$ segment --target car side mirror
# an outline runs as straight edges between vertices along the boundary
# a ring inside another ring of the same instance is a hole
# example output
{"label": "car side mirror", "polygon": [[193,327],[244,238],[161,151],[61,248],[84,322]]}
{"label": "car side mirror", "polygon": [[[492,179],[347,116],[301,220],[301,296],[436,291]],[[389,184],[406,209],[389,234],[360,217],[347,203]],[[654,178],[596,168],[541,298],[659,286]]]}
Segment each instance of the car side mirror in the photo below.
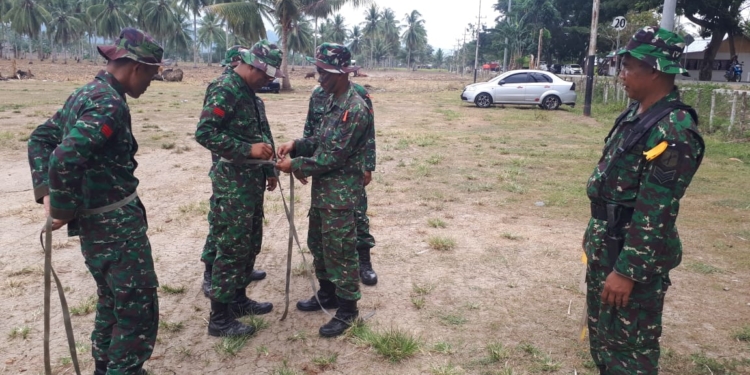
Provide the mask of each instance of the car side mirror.
{"label": "car side mirror", "polygon": [[500,80],[499,82],[499,86],[500,84],[501,86],[505,84],[507,82],[504,80]]}

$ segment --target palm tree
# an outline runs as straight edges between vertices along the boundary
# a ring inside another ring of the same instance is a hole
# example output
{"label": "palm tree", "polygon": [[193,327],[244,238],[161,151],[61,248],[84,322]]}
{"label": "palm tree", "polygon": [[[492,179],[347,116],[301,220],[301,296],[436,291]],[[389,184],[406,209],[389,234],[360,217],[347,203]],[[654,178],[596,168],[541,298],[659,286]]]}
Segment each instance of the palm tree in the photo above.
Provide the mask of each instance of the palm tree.
{"label": "palm tree", "polygon": [[300,0],[301,4],[301,8],[303,13],[314,18],[315,24],[314,44],[316,48],[318,44],[317,35],[322,34],[318,28],[318,19],[321,18],[325,19],[334,12],[340,10],[342,6],[348,3],[352,4],[353,7],[358,7],[368,3],[372,0]]}
{"label": "palm tree", "polygon": [[426,43],[426,31],[424,28],[424,21],[421,17],[421,15],[417,10],[413,10],[411,13],[407,13],[404,19],[406,26],[403,34],[402,35],[402,39],[407,49],[407,67],[410,67],[411,61],[411,52]]}
{"label": "palm tree", "polygon": [[337,14],[330,22],[329,27],[329,41],[336,43],[343,44],[347,36],[347,32],[345,23],[344,19],[341,15]]}
{"label": "palm tree", "polygon": [[389,55],[392,47],[388,41],[382,36],[376,36],[372,42],[371,49],[371,54],[377,63],[379,63]]}
{"label": "palm tree", "polygon": [[[294,54],[298,52],[309,55],[313,53],[315,46],[313,40],[313,31],[312,26],[309,20],[303,16],[301,16],[293,22],[288,41],[290,53],[292,54],[291,59],[294,64]],[[275,32],[280,35],[281,33],[281,29],[278,23],[275,28]]]}
{"label": "palm tree", "polygon": [[140,27],[147,32],[153,37],[164,44],[168,37],[173,36],[181,26],[178,20],[177,14],[181,9],[175,6],[174,0],[137,0],[137,6],[138,12],[136,16]]}
{"label": "palm tree", "polygon": [[52,5],[51,21],[49,25],[50,29],[54,30],[54,41],[61,44],[65,50],[64,61],[67,65],[67,60],[68,52],[67,47],[70,42],[80,36],[85,29],[85,23],[79,17],[81,16],[76,10],[70,1],[62,0],[56,0]]}
{"label": "palm tree", "polygon": [[181,5],[192,14],[193,18],[193,59],[194,67],[197,67],[198,53],[198,46],[197,39],[198,41],[197,30],[197,17],[200,13],[200,10],[204,7],[209,5],[210,0],[180,0]]}
{"label": "palm tree", "polygon": [[99,0],[97,4],[90,6],[87,11],[87,14],[93,21],[96,27],[96,32],[101,36],[107,37],[113,40],[117,37],[122,29],[126,27],[134,24],[133,20],[128,13],[126,0]]}
{"label": "palm tree", "polygon": [[381,15],[378,8],[376,4],[372,4],[369,9],[365,11],[365,21],[363,25],[362,31],[364,39],[367,40],[368,49],[370,50],[370,62],[373,58],[373,48],[374,40],[377,36],[379,32],[379,22]]}
{"label": "palm tree", "polygon": [[[257,40],[267,38],[265,27],[263,23],[264,18],[273,23],[273,19],[270,14],[274,11],[271,5],[274,2],[288,1],[293,3],[297,0],[242,0],[236,1],[228,0],[230,1],[215,4],[205,7],[208,14],[213,13],[219,15],[226,21],[228,28],[237,34],[249,40]],[[227,32],[227,40],[229,35]]]}
{"label": "palm tree", "polygon": [[354,25],[352,29],[349,33],[348,41],[349,39],[348,47],[353,55],[357,55],[361,53],[362,49],[362,38],[363,40],[361,29],[359,25]]}
{"label": "palm tree", "polygon": [[390,55],[397,55],[400,45],[400,27],[396,18],[395,12],[389,8],[385,8],[381,14],[380,21],[378,25],[378,30],[388,42],[391,46]]}
{"label": "palm tree", "polygon": [[40,35],[42,25],[48,22],[51,17],[50,13],[36,0],[17,0],[6,15],[4,19],[9,21],[13,30],[19,34],[25,35],[29,36],[29,58],[31,60],[33,39]]}
{"label": "palm tree", "polygon": [[438,69],[443,65],[444,61],[444,53],[443,51],[440,47],[435,53],[434,60],[434,64],[436,69]]}
{"label": "palm tree", "polygon": [[[214,44],[225,45],[225,34],[221,25],[221,21],[216,14],[207,13],[201,20],[197,35],[201,45],[209,48],[212,52]],[[213,57],[209,57],[208,61],[209,67],[213,61]]]}
{"label": "palm tree", "polygon": [[191,45],[195,46],[196,42],[191,38],[190,34],[191,26],[189,16],[186,12],[179,11],[175,13],[176,27],[172,34],[167,36],[165,40],[165,55],[176,56],[185,56],[189,55]]}

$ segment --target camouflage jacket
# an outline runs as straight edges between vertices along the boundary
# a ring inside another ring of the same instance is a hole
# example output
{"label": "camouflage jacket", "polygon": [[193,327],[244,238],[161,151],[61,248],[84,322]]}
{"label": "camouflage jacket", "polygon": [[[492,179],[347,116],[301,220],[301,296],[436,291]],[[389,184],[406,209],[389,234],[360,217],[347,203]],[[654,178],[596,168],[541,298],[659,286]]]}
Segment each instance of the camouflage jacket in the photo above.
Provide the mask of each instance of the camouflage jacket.
{"label": "camouflage jacket", "polygon": [[[320,127],[330,95],[326,93],[319,85],[314,89],[310,98],[308,111],[303,134],[303,138],[312,137]],[[367,142],[367,151],[365,157],[365,170],[371,172],[376,170],[376,152],[375,133],[373,130],[372,136]],[[373,127],[374,125],[374,118],[373,107],[370,96],[366,89],[360,85],[352,82],[352,85],[356,91],[364,100],[373,115]]]}
{"label": "camouflage jacket", "polygon": [[[264,103],[242,79],[235,71],[230,69],[226,71],[210,83],[206,91],[203,108],[196,132],[196,140],[213,154],[236,163],[241,163],[250,158],[251,145],[255,143],[267,143],[274,147],[274,143],[269,124],[267,120]],[[275,177],[275,172],[273,166],[264,166],[265,177]],[[257,169],[256,165],[248,165],[244,168]]]}
{"label": "camouflage jacket", "polygon": [[[134,175],[137,163],[134,157],[139,147],[132,133],[130,112],[122,85],[109,73],[101,71],[93,81],[75,91],[67,100],[64,106],[32,133],[28,142],[28,153],[33,182],[35,199],[40,203],[45,195],[50,194],[51,217],[58,219],[75,219],[78,209],[92,209],[112,204],[131,195],[137,188],[139,181]],[[68,232],[70,236],[80,235],[83,241],[98,243],[121,241],[145,234],[147,229],[145,209],[137,199],[121,208],[106,213],[79,217],[68,224]]]}
{"label": "camouflage jacket", "polygon": [[[653,274],[664,274],[681,263],[682,247],[675,224],[679,208],[679,203],[697,170],[704,151],[704,143],[690,114],[683,110],[676,110],[658,122],[631,151],[619,157],[606,179],[602,179],[602,173],[607,167],[614,152],[622,143],[625,135],[647,113],[665,102],[679,100],[679,93],[675,90],[655,104],[641,115],[637,114],[638,106],[634,106],[624,119],[617,125],[610,139],[606,142],[602,156],[587,184],[587,194],[593,203],[614,203],[635,209],[630,224],[624,228],[624,246],[614,266],[615,272],[639,282],[648,282]],[[668,141],[668,147],[661,155],[650,161],[646,160],[643,152],[652,149],[663,141]]]}
{"label": "camouflage jacket", "polygon": [[364,188],[364,165],[368,139],[374,138],[371,112],[364,100],[356,91],[351,84],[349,89],[337,98],[329,97],[319,131],[311,137],[295,140],[292,168],[305,176],[313,176],[312,195],[312,206],[317,208],[336,209],[354,209]]}

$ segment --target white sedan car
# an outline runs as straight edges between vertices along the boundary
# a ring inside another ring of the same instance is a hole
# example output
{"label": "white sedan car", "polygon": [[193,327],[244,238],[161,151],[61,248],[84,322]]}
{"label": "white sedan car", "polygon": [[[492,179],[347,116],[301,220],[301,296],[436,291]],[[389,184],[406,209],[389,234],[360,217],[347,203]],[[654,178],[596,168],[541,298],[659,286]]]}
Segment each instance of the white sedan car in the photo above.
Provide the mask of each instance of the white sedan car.
{"label": "white sedan car", "polygon": [[544,109],[555,110],[562,104],[574,106],[577,96],[575,89],[575,83],[566,81],[549,72],[537,70],[514,70],[500,75],[487,82],[477,83],[466,86],[461,95],[463,101],[475,103],[478,107],[485,108],[495,104],[536,105]]}

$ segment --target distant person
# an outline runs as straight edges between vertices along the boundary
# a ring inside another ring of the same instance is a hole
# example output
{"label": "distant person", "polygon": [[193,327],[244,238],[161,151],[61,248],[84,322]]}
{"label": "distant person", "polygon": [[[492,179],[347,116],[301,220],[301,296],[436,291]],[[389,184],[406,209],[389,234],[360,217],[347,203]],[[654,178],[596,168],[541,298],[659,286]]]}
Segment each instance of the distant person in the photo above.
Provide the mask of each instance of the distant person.
{"label": "distant person", "polygon": [[602,155],[588,182],[587,194],[591,202],[591,217],[582,243],[588,260],[586,276],[587,286],[588,323],[591,355],[601,375],[657,374],[660,351],[659,341],[662,331],[662,313],[665,293],[671,284],[669,272],[680,264],[682,257],[682,246],[675,223],[678,215],[680,202],[703,158],[705,147],[697,128],[698,119],[694,110],[681,102],[675,82],[676,74],[688,75],[680,63],[685,43],[681,37],[670,31],[656,27],[646,27],[639,31],[619,54],[623,56],[619,77],[628,96],[636,102],[618,118],[606,139]]}
{"label": "distant person", "polygon": [[162,62],[163,49],[151,37],[139,30],[128,28],[122,30],[114,45],[99,46],[98,51],[107,61],[106,68],[98,73],[94,80],[74,92],[59,111],[30,135],[28,150],[36,202],[42,203],[53,220],[52,231],[68,224],[68,236],[79,236],[85,263],[96,283],[98,298],[91,346],[96,375],[115,374],[146,374],[142,366],[151,356],[156,340],[159,320],[158,283],[147,232],[146,211],[136,192],[139,182],[135,175],[138,146],[133,134],[130,111],[126,97],[139,98],[147,89]]}

